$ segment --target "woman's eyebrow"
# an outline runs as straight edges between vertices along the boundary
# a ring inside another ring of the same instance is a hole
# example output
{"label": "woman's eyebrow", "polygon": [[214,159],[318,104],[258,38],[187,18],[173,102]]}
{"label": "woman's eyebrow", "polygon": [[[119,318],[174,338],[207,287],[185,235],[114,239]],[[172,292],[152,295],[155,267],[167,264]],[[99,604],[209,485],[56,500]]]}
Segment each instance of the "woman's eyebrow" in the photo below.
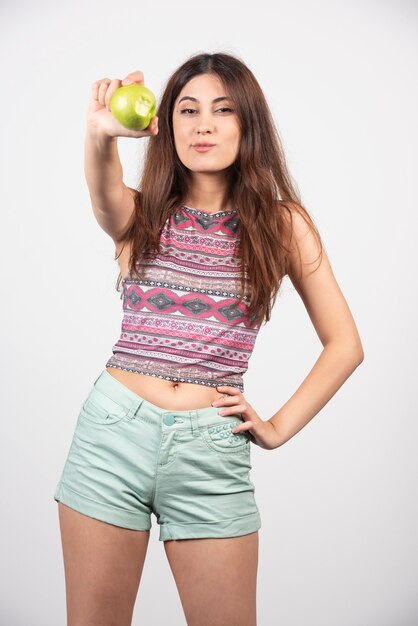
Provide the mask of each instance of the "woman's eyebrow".
{"label": "woman's eyebrow", "polygon": [[[198,102],[200,101],[196,98],[191,96],[184,96],[179,100],[178,104],[185,100],[190,100],[194,102]],[[214,99],[213,99],[212,103],[215,103],[223,100],[227,100],[232,102],[232,99],[226,96],[221,96]]]}

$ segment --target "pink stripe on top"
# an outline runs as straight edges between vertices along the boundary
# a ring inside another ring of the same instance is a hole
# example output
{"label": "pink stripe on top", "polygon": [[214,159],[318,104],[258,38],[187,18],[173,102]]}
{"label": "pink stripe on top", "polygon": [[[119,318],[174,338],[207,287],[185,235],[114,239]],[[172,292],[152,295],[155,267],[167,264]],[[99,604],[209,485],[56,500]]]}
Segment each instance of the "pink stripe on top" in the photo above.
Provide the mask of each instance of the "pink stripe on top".
{"label": "pink stripe on top", "polygon": [[183,205],[167,219],[161,233],[161,250],[155,259],[140,260],[137,265],[146,266],[145,280],[123,277],[123,317],[120,337],[112,349],[113,354],[106,363],[106,367],[113,367],[173,381],[200,384],[208,386],[229,385],[244,391],[243,378],[261,325],[252,325],[247,313],[249,283],[247,274],[244,303],[238,305],[240,286],[240,259],[237,255],[239,244],[239,218],[237,209],[210,213]]}

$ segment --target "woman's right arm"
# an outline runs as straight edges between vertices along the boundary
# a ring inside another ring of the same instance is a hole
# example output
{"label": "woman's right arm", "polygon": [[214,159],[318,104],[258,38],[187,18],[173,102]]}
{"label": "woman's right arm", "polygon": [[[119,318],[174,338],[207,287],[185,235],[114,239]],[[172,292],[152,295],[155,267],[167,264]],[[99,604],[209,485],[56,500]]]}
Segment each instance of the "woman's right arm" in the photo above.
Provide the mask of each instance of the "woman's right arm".
{"label": "woman's right arm", "polygon": [[132,131],[125,128],[113,117],[109,107],[110,100],[115,90],[123,84],[130,82],[144,83],[144,77],[141,71],[131,73],[122,81],[117,79],[111,80],[106,78],[95,82],[92,87],[92,91],[87,116],[87,124],[84,153],[85,158],[84,169],[94,214],[99,224],[112,238],[116,242],[120,241],[122,234],[126,228],[134,210],[135,196],[139,191],[126,186],[123,181],[123,173],[117,146],[117,137],[122,136],[137,138],[158,134],[158,118],[154,116],[146,130],[140,131]]}

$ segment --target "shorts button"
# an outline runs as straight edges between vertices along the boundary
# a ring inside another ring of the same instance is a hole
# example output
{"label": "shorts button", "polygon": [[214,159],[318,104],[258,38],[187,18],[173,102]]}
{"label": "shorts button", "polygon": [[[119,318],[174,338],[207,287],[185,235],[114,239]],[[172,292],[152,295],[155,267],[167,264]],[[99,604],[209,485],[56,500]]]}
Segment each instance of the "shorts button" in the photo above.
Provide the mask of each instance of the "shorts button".
{"label": "shorts button", "polygon": [[174,416],[172,415],[165,415],[163,419],[164,423],[168,426],[170,426],[174,424],[175,420]]}

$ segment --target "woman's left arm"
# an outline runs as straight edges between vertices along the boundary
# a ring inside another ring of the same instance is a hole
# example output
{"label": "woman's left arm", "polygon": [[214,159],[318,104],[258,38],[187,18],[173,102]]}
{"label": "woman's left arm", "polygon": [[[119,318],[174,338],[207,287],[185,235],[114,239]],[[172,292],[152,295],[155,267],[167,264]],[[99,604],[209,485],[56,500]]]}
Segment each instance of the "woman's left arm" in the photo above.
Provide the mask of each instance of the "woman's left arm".
{"label": "woman's left arm", "polygon": [[[243,423],[233,428],[230,432],[235,433],[246,431],[254,443],[265,449],[274,449],[284,444],[307,424],[325,405],[364,359],[364,354],[359,334],[347,303],[333,274],[325,249],[319,258],[320,249],[316,237],[309,228],[304,219],[296,210],[292,210],[293,223],[291,240],[295,242],[288,257],[288,275],[304,304],[320,340],[324,347],[313,367],[296,391],[284,405],[268,420],[263,420],[236,387],[222,386],[216,388],[225,395],[213,402],[211,406],[226,407],[219,413],[226,417],[240,413]],[[312,272],[312,264],[316,268]]]}
{"label": "woman's left arm", "polygon": [[311,370],[293,395],[268,421],[274,426],[280,445],[286,442],[305,426],[327,403],[364,359],[363,347],[351,312],[335,278],[324,248],[319,266],[313,272],[309,269],[318,257],[319,247],[316,239],[299,213],[292,211],[293,219],[293,233],[298,245],[300,256],[294,247],[289,257],[288,276],[302,300],[322,345],[323,349]]}

